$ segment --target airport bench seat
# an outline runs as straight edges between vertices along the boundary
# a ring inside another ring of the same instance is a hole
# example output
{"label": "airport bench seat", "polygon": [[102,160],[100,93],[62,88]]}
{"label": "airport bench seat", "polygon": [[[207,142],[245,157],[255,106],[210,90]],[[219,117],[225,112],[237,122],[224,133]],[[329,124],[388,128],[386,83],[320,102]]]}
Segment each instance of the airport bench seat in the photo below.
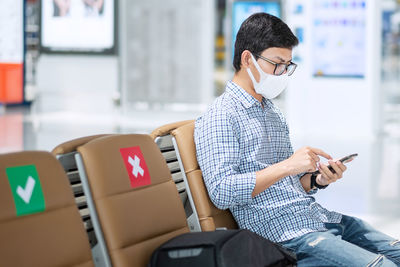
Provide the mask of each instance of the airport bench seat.
{"label": "airport bench seat", "polygon": [[[166,138],[172,138],[172,142],[175,152],[177,153],[180,166],[185,182],[186,188],[193,212],[193,219],[189,220],[189,224],[193,224],[193,228],[196,230],[207,231],[213,231],[220,228],[234,229],[238,228],[237,224],[229,210],[221,210],[215,207],[209,198],[207,190],[203,180],[202,173],[197,162],[196,151],[194,140],[194,123],[193,119],[188,121],[183,121],[165,125],[154,130],[151,135],[154,138],[164,138],[164,140],[169,140]],[[163,142],[156,140],[156,142],[161,143]]]}
{"label": "airport bench seat", "polygon": [[[93,266],[88,239],[81,221],[68,180],[60,164],[53,155],[47,152],[33,151],[25,151],[0,155],[0,262],[1,266]],[[19,183],[18,187],[14,186]]]}
{"label": "airport bench seat", "polygon": [[[130,134],[128,135],[116,135],[95,139],[79,147],[76,157],[83,184],[87,183],[88,192],[86,192],[88,199],[88,204],[92,219],[98,223],[95,227],[96,235],[107,255],[106,266],[146,266],[154,249],[171,238],[189,231],[186,221],[183,207],[174,182],[169,171],[165,160],[150,135]],[[150,178],[150,182],[146,184],[133,184],[142,180],[148,174]],[[135,167],[139,170],[135,173]]]}

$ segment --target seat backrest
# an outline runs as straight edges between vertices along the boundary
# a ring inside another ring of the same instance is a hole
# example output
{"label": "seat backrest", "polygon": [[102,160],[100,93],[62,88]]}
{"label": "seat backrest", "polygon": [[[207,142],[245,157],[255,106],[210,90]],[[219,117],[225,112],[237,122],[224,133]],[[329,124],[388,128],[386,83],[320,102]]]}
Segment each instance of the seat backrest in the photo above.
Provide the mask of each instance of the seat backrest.
{"label": "seat backrest", "polygon": [[101,134],[95,135],[82,137],[67,141],[57,146],[52,150],[52,154],[57,158],[63,167],[69,179],[74,195],[77,206],[81,215],[82,220],[86,230],[92,250],[94,259],[97,259],[96,254],[98,250],[95,247],[97,246],[98,242],[95,235],[92,221],[89,214],[86,197],[84,194],[83,188],[77,167],[75,157],[76,152],[77,154],[77,148],[95,139],[111,135],[109,134]]}
{"label": "seat backrest", "polygon": [[185,120],[164,125],[159,127],[152,131],[150,135],[154,140],[158,146],[162,154],[166,161],[171,174],[179,193],[182,203],[184,206],[185,212],[187,219],[188,224],[191,231],[199,231],[201,230],[197,215],[191,206],[194,206],[186,188],[186,182],[184,178],[184,174],[181,168],[175,149],[175,147],[172,140],[171,131],[183,125],[193,122],[193,120]]}
{"label": "seat backrest", "polygon": [[62,167],[55,157],[48,152],[30,151],[20,152],[0,155],[0,266],[93,266],[88,239],[81,221],[80,216],[75,204],[71,188]]}
{"label": "seat backrest", "polygon": [[82,137],[70,140],[62,143],[57,146],[52,150],[52,154],[55,155],[61,155],[76,151],[78,147],[84,144],[97,138],[103,137],[108,135],[110,134],[100,134],[98,135],[94,135]]}
{"label": "seat backrest", "polygon": [[192,196],[195,207],[202,231],[212,231],[218,228],[238,229],[237,224],[229,210],[221,210],[215,207],[211,201],[204,183],[202,173],[197,161],[196,150],[194,139],[194,128],[195,124],[193,121],[189,123],[177,128],[171,132],[172,135],[176,141],[177,148],[188,184],[191,196]]}
{"label": "seat backrest", "polygon": [[76,165],[74,156],[78,147],[88,142],[97,138],[103,137],[109,135],[107,134],[100,134],[98,135],[94,135],[82,137],[70,140],[62,143],[56,146],[51,152],[53,155],[57,157],[60,162],[63,166],[66,172],[71,172],[76,171],[77,168]]}
{"label": "seat backrest", "polygon": [[189,123],[194,122],[194,120],[183,120],[185,121],[180,121],[167,124],[159,127],[152,131],[153,132],[149,135],[154,139],[155,139],[158,137],[165,136],[169,134],[175,129],[179,127]]}
{"label": "seat backrest", "polygon": [[[128,135],[114,135],[96,139],[78,148],[77,162],[83,183],[87,179],[90,190],[90,198],[94,201],[93,209],[89,206],[92,219],[98,219],[99,225],[112,265],[117,266],[146,266],[154,249],[171,238],[188,231],[184,210],[176,188],[164,159],[150,135],[134,134]],[[93,211],[97,214],[92,216]]]}

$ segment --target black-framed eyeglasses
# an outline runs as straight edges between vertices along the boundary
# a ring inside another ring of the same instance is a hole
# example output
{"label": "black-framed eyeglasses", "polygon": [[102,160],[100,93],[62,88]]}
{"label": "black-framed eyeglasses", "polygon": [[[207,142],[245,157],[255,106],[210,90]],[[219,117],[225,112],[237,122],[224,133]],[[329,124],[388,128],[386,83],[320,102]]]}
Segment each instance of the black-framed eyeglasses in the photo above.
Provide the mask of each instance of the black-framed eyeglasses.
{"label": "black-framed eyeglasses", "polygon": [[290,62],[288,64],[282,63],[277,63],[271,60],[260,55],[258,55],[256,54],[255,56],[262,59],[275,66],[273,74],[278,76],[283,74],[283,73],[287,72],[288,76],[292,75],[296,69],[297,65],[296,63]]}

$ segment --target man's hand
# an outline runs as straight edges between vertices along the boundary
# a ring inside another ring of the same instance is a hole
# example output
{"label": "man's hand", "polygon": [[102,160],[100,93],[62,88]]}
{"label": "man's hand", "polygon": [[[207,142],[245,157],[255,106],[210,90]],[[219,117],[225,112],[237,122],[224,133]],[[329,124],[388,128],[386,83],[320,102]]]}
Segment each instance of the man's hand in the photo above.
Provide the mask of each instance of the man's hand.
{"label": "man's hand", "polygon": [[330,160],[328,162],[330,166],[334,169],[335,173],[331,172],[327,165],[321,163],[319,164],[319,168],[320,174],[317,176],[316,181],[319,185],[327,185],[331,183],[335,182],[343,177],[343,172],[346,171],[347,167],[342,163],[338,160],[336,160],[338,161]]}
{"label": "man's hand", "polygon": [[[319,155],[327,159],[332,159],[331,156],[320,149],[309,147],[304,147],[294,152],[295,153],[284,162],[289,170],[290,175],[295,175],[304,172],[312,172],[316,170],[318,166],[317,164],[320,160]],[[325,170],[324,177],[331,179],[333,174],[329,176]],[[335,166],[339,171],[342,168]]]}

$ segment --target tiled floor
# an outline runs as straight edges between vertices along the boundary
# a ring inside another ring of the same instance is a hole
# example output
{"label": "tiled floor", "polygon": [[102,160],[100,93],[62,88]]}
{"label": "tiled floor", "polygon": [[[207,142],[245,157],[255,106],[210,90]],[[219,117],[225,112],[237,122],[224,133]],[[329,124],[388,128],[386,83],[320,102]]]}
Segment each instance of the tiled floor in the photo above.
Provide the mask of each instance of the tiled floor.
{"label": "tiled floor", "polygon": [[[327,208],[351,215],[361,217],[382,231],[397,238],[400,238],[400,137],[399,124],[395,124],[388,127],[386,133],[371,140],[336,138],[319,136],[309,137],[292,137],[293,145],[295,149],[305,145],[320,147],[335,157],[340,157],[352,153],[359,153],[359,157],[348,165],[348,170],[343,179],[320,192],[316,195],[317,201]],[[195,118],[201,113],[197,112],[136,112],[123,116],[114,114],[110,115],[94,115],[65,112],[38,114],[31,114],[30,108],[15,108],[0,111],[0,153],[24,150],[50,150],[60,143],[74,138],[101,133],[150,133],[152,129],[169,122]]]}

